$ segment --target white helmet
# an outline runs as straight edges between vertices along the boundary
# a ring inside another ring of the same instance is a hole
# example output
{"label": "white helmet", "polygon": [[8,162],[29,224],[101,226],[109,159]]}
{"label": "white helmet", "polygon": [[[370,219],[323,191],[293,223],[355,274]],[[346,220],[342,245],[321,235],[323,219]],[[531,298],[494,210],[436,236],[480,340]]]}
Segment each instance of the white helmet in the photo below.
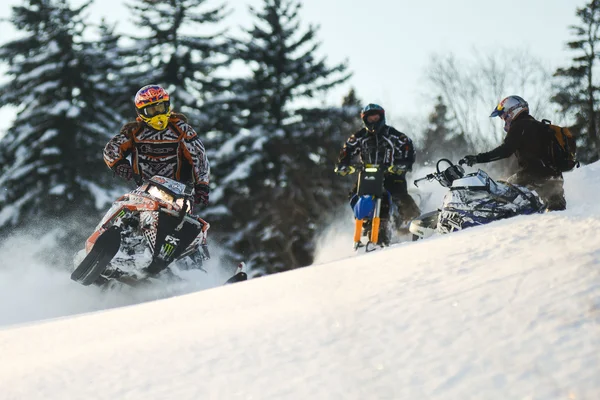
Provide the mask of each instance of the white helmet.
{"label": "white helmet", "polygon": [[524,112],[527,114],[529,113],[529,107],[527,102],[522,98],[516,95],[512,95],[507,97],[503,99],[493,111],[489,117],[494,117],[498,116],[502,118],[505,122],[504,130],[507,132],[509,131],[511,122],[519,115]]}

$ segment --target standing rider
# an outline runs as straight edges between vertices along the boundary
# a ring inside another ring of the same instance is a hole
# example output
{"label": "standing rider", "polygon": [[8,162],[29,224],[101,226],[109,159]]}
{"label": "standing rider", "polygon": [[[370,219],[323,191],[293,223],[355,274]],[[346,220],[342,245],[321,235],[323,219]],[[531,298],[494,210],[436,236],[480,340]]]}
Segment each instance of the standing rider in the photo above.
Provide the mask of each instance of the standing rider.
{"label": "standing rider", "polygon": [[505,122],[504,129],[507,134],[502,144],[489,152],[465,156],[459,163],[471,166],[477,163],[485,163],[506,158],[515,153],[519,167],[518,172],[509,178],[507,182],[525,186],[537,192],[545,203],[548,211],[563,210],[567,207],[563,186],[563,174],[552,167],[552,162],[549,158],[548,148],[550,144],[550,137],[547,126],[530,115],[528,103],[521,97],[513,95],[503,99],[493,111],[490,117],[499,117]]}
{"label": "standing rider", "polygon": [[195,204],[207,205],[209,197],[209,177],[210,169],[204,146],[194,130],[187,122],[187,118],[182,114],[172,112],[169,94],[164,88],[158,85],[148,85],[141,88],[137,93],[134,101],[138,116],[136,120],[125,124],[117,135],[108,142],[104,149],[104,160],[115,174],[125,179],[147,180],[156,174],[182,182],[195,184]]}
{"label": "standing rider", "polygon": [[[351,164],[354,156],[359,156],[362,163],[383,165],[387,167],[387,173],[384,179],[384,188],[391,194],[393,202],[397,205],[400,216],[396,224],[399,227],[404,223],[418,216],[420,212],[419,208],[408,192],[406,177],[407,172],[412,170],[412,166],[415,160],[415,151],[412,141],[405,134],[386,124],[385,111],[382,107],[376,104],[368,104],[361,112],[361,118],[365,126],[348,138],[341,150],[335,170],[337,174],[344,176],[355,171]],[[389,207],[385,201],[382,206],[381,219],[389,219]],[[357,186],[356,184],[350,194],[351,198],[356,192]]]}

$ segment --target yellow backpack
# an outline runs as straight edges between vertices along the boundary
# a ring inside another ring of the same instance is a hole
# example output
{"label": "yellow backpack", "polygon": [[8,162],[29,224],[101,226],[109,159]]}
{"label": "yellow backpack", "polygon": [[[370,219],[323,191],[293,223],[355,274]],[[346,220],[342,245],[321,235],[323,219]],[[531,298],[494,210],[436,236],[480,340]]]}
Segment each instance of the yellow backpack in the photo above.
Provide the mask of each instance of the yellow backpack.
{"label": "yellow backpack", "polygon": [[575,138],[568,128],[551,124],[551,121],[544,119],[541,122],[545,125],[550,137],[548,152],[550,161],[554,169],[558,172],[566,172],[580,166],[579,162],[577,161],[576,154],[577,147]]}

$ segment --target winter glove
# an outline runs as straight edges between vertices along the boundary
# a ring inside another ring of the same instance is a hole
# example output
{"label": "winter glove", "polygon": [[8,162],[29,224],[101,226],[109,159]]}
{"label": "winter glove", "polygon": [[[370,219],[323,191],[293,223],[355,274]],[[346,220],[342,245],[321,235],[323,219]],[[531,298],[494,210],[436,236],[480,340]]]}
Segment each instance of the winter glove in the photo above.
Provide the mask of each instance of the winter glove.
{"label": "winter glove", "polygon": [[127,161],[125,161],[115,166],[113,170],[116,175],[128,181],[132,179],[133,175],[133,170],[131,164]]}
{"label": "winter glove", "polygon": [[195,188],[194,200],[196,204],[200,204],[205,206],[208,205],[209,199],[209,194],[210,190],[208,185],[203,183],[199,183],[201,184],[196,184],[194,190]]}
{"label": "winter glove", "polygon": [[351,174],[355,172],[355,168],[349,165],[341,164],[339,164],[335,166],[334,172],[341,176],[345,176],[349,174]]}
{"label": "winter glove", "polygon": [[405,173],[410,169],[405,165],[391,165],[388,169],[387,171],[392,174],[395,174],[400,175]]}
{"label": "winter glove", "polygon": [[459,165],[467,164],[470,167],[477,163],[478,163],[478,156],[474,155],[466,155],[465,157],[460,160],[459,161]]}

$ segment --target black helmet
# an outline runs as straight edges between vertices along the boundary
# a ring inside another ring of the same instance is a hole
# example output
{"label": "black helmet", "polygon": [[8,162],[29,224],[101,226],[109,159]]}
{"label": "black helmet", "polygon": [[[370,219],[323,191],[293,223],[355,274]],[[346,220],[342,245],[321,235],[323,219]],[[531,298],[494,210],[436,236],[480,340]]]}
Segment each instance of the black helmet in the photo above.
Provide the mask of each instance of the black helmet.
{"label": "black helmet", "polygon": [[[385,123],[385,111],[380,105],[376,104],[370,103],[362,109],[361,114],[361,118],[363,121],[365,127],[368,131],[372,133],[378,131]],[[367,117],[373,115],[380,115],[380,119],[376,122],[370,123],[367,121]]]}

